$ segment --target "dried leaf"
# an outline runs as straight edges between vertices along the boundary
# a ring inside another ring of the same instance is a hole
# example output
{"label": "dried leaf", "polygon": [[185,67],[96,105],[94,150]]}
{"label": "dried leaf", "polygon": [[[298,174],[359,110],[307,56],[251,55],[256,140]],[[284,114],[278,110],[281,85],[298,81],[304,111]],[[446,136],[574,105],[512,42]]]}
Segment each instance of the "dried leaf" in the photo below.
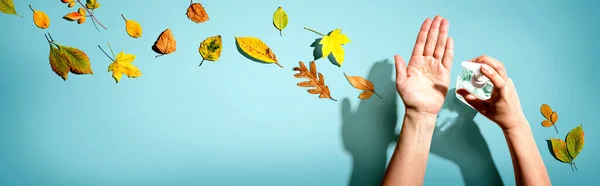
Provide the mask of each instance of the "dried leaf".
{"label": "dried leaf", "polygon": [[66,81],[68,78],[68,72],[76,74],[93,74],[88,56],[82,51],[76,48],[61,45],[57,44],[53,41],[49,41],[50,45],[50,53],[49,58],[50,64],[54,72],[61,77]]}
{"label": "dried leaf", "polygon": [[550,127],[554,125],[550,120],[545,120],[543,121],[542,122],[542,126],[546,127]]}
{"label": "dried leaf", "polygon": [[85,16],[80,19],[78,20],[77,21],[78,24],[83,24],[85,22],[86,18]]}
{"label": "dried leaf", "polygon": [[571,158],[571,159],[575,159],[581,151],[584,145],[584,132],[582,128],[582,125],[572,129],[567,135],[566,139],[567,147],[568,152]]}
{"label": "dried leaf", "polygon": [[39,10],[35,10],[29,5],[30,8],[33,12],[33,20],[35,25],[39,28],[44,29],[48,28],[50,24],[50,20],[48,16],[45,12]]}
{"label": "dried leaf", "polygon": [[176,50],[176,41],[170,29],[167,29],[161,33],[157,40],[154,44],[152,48],[155,52],[159,54],[159,55],[155,56],[157,57],[175,52]]}
{"label": "dried leaf", "polygon": [[214,62],[218,60],[220,56],[222,49],[222,39],[220,35],[216,35],[218,36],[213,36],[206,39],[201,43],[198,50],[203,59],[199,66],[202,65],[203,61],[205,60]]}
{"label": "dried leaf", "polygon": [[558,119],[558,114],[555,112],[554,111],[551,115],[550,120],[552,123],[556,123]]}
{"label": "dried leaf", "polygon": [[[355,88],[360,90],[364,90],[364,92],[359,95],[360,100],[361,99],[367,99],[369,98],[374,94],[378,96],[381,100],[382,97],[377,94],[374,89],[374,85],[368,80],[359,76],[348,76],[345,72],[344,74],[345,76],[351,85]],[[372,93],[367,93],[367,92],[371,92]]]}
{"label": "dried leaf", "polygon": [[123,73],[124,74],[126,75],[130,78],[136,78],[142,75],[141,71],[135,66],[131,63],[135,60],[136,56],[132,54],[125,54],[122,50],[116,57],[114,62],[109,65],[108,70],[109,72],[113,71],[113,77],[115,80],[117,84],[121,78]]}
{"label": "dried leaf", "polygon": [[97,0],[86,0],[86,7],[91,10],[98,9],[100,7],[100,3],[97,2]]}
{"label": "dried leaf", "polygon": [[142,36],[142,28],[140,25],[140,24],[133,20],[129,20],[125,18],[123,14],[121,14],[122,17],[126,22],[125,26],[127,34],[131,37],[134,38],[138,38]]}
{"label": "dried leaf", "polygon": [[187,17],[194,22],[198,23],[202,23],[208,21],[209,19],[209,17],[202,5],[199,3],[195,3],[191,2],[191,3],[187,10]]}
{"label": "dried leaf", "polygon": [[62,17],[65,18],[63,19],[70,21],[76,21],[85,17],[85,16],[77,12],[72,12]]}
{"label": "dried leaf", "polygon": [[558,114],[552,110],[550,106],[546,104],[542,104],[542,105],[540,108],[540,110],[542,114],[546,119],[547,120],[543,120],[541,123],[543,127],[549,127],[554,126],[556,132],[558,135],[558,129],[557,131],[556,123],[558,119]]}
{"label": "dried leaf", "polygon": [[70,3],[75,1],[73,0],[61,0],[61,2],[66,3]]}
{"label": "dried leaf", "polygon": [[276,55],[273,52],[266,44],[259,39],[254,37],[235,37],[237,46],[239,50],[240,49],[247,55],[253,60],[262,62],[267,63],[274,63],[283,68],[277,61]]}
{"label": "dried leaf", "polygon": [[568,154],[566,144],[563,140],[555,138],[552,138],[550,139],[552,147],[553,155],[556,159],[564,163],[569,163],[569,165],[572,161],[572,160]]}
{"label": "dried leaf", "polygon": [[283,29],[285,29],[288,23],[288,18],[287,13],[281,8],[283,7],[279,7],[275,12],[273,16],[273,23],[276,28],[280,31],[280,36],[284,35],[283,34]]}
{"label": "dried leaf", "polygon": [[323,76],[321,73],[317,73],[316,68],[315,62],[314,61],[310,62],[310,70],[306,68],[306,67],[302,61],[299,62],[299,67],[294,67],[293,70],[299,72],[294,75],[297,78],[307,78],[310,80],[306,82],[301,82],[297,84],[298,86],[303,87],[314,87],[314,89],[308,89],[307,91],[312,94],[320,94],[319,98],[328,98],[332,100],[337,101],[337,100],[331,97],[330,92],[328,86],[325,85]]}
{"label": "dried leaf", "polygon": [[69,8],[71,8],[75,6],[76,4],[76,2],[70,2],[68,5]]}
{"label": "dried leaf", "polygon": [[550,106],[546,104],[542,104],[541,108],[540,109],[540,110],[542,114],[546,119],[550,119],[551,115],[553,112]]}
{"label": "dried leaf", "polygon": [[17,15],[18,16],[23,17],[17,13],[13,2],[12,0],[0,0],[0,12],[7,14]]}

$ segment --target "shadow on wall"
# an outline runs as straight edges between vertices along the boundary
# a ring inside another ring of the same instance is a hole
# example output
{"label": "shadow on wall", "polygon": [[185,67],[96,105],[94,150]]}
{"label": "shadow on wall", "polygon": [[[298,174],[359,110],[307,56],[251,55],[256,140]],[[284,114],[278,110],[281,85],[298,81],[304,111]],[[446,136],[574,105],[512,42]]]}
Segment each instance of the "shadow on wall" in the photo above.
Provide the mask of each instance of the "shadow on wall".
{"label": "shadow on wall", "polygon": [[454,163],[459,167],[465,185],[469,186],[482,185],[503,185],[502,181],[496,166],[493,161],[487,143],[483,137],[478,126],[474,121],[477,111],[471,108],[456,98],[455,89],[451,89],[447,94],[442,110],[452,112],[458,116],[447,118],[441,118],[439,113],[433,137],[430,152]]}
{"label": "shadow on wall", "polygon": [[[372,66],[368,75],[366,78],[374,84],[376,90],[384,99],[380,99],[374,96],[369,99],[360,101],[356,111],[352,111],[350,101],[347,97],[342,100],[342,138],[346,152],[350,154],[352,158],[352,172],[347,185],[354,186],[363,186],[380,185],[386,168],[387,159],[386,155],[387,149],[391,143],[397,141],[397,135],[395,131],[397,120],[397,105],[396,101],[397,97],[395,82],[391,79],[394,68],[393,64],[388,60],[382,60],[377,62]],[[357,91],[356,96],[360,93]]]}

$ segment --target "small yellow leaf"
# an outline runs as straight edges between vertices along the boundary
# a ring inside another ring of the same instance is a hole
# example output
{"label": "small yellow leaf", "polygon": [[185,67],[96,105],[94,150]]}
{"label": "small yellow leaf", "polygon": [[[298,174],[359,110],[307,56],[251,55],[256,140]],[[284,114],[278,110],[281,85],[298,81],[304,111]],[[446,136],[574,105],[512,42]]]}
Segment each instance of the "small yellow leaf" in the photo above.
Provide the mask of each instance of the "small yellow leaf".
{"label": "small yellow leaf", "polygon": [[138,38],[142,36],[142,28],[140,25],[140,24],[133,20],[128,20],[123,16],[125,15],[121,14],[122,17],[126,22],[125,26],[127,34],[131,37],[136,38]]}
{"label": "small yellow leaf", "polygon": [[569,163],[569,165],[572,161],[567,151],[566,142],[560,139],[555,138],[551,138],[550,140],[551,142],[553,154],[554,157],[558,160],[565,163]]}
{"label": "small yellow leaf", "polygon": [[115,61],[109,65],[108,71],[113,73],[113,77],[117,83],[119,82],[123,74],[127,75],[130,78],[136,78],[141,76],[142,74],[140,70],[135,66],[132,63],[135,59],[136,56],[132,54],[125,54],[122,50],[116,57]]}
{"label": "small yellow leaf", "polygon": [[33,11],[33,20],[35,25],[39,28],[44,29],[48,28],[50,24],[50,20],[46,13],[42,11],[38,10],[34,10],[29,4],[30,9]]}
{"label": "small yellow leaf", "polygon": [[86,6],[87,8],[92,10],[97,9],[100,7],[100,3],[97,2],[97,0],[86,0]]}
{"label": "small yellow leaf", "polygon": [[170,29],[167,29],[161,33],[157,40],[154,44],[152,48],[155,52],[159,54],[157,57],[175,52],[176,50],[176,41]]}
{"label": "small yellow leaf", "polygon": [[280,36],[283,35],[283,29],[285,29],[288,23],[288,16],[286,12],[281,8],[283,7],[279,7],[275,12],[273,16],[273,23],[276,28],[280,31]]}
{"label": "small yellow leaf", "polygon": [[[359,95],[359,98],[363,99],[367,99],[371,97],[373,93],[379,97],[381,99],[382,97],[377,94],[374,89],[374,85],[368,80],[359,76],[348,76],[345,72],[344,74],[351,85],[355,88],[360,90],[364,90],[366,92],[361,93],[361,95]],[[371,92],[372,93],[367,93],[367,92]]]}
{"label": "small yellow leaf", "polygon": [[85,22],[86,18],[85,16],[83,17],[76,22],[79,24],[83,24]]}
{"label": "small yellow leaf", "polygon": [[188,18],[194,22],[198,23],[202,23],[208,21],[209,19],[209,17],[202,5],[199,3],[192,3],[188,8],[186,14]]}
{"label": "small yellow leaf", "polygon": [[546,119],[550,119],[551,115],[553,112],[550,106],[546,104],[542,104],[541,108],[540,109],[540,110],[542,114]]}
{"label": "small yellow leaf", "polygon": [[235,37],[238,48],[242,50],[242,52],[248,55],[253,60],[254,60],[266,63],[274,63],[283,68],[277,61],[276,55],[273,52],[264,42],[257,38],[253,37]]}
{"label": "small yellow leaf", "polygon": [[552,112],[550,119],[552,123],[556,123],[558,119],[558,114],[556,112]]}
{"label": "small yellow leaf", "polygon": [[70,2],[68,5],[69,8],[71,8],[75,6],[76,4],[76,2]]}
{"label": "small yellow leaf", "polygon": [[78,13],[84,16],[86,15],[86,12],[84,8],[79,8],[78,11]]}
{"label": "small yellow leaf", "polygon": [[[206,60],[209,61],[216,61],[219,59],[222,49],[222,39],[220,35],[216,35],[218,36],[213,36],[206,39],[201,43],[198,50],[203,59],[202,61]],[[201,62],[199,66],[203,64]]]}
{"label": "small yellow leaf", "polygon": [[85,18],[83,15],[77,12],[72,12],[62,17],[65,18],[63,19],[70,21],[74,21]]}

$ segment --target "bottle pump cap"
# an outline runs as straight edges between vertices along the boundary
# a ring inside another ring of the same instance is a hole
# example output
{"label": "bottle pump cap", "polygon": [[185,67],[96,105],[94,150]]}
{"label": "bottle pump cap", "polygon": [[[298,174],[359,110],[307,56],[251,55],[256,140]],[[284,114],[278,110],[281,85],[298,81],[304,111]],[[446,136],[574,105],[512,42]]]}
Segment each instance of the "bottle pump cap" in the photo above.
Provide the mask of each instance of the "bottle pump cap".
{"label": "bottle pump cap", "polygon": [[484,87],[489,80],[482,72],[481,74],[481,65],[483,64],[472,62],[464,61],[460,64],[465,68],[471,70],[473,73],[471,78],[471,82],[473,86],[477,88],[481,88]]}

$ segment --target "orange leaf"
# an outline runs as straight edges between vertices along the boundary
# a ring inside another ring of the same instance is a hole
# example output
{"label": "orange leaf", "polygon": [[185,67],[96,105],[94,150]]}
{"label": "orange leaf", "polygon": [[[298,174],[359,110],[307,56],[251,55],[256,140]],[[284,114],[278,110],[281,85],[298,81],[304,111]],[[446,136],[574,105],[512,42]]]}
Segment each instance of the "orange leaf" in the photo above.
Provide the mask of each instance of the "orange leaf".
{"label": "orange leaf", "polygon": [[545,121],[541,121],[543,122],[541,123],[543,127],[550,127],[554,125],[551,121],[547,120],[543,120]]}
{"label": "orange leaf", "polygon": [[65,18],[63,19],[70,21],[76,21],[82,18],[83,17],[85,16],[77,12],[72,12],[62,17]]}
{"label": "orange leaf", "polygon": [[365,100],[363,99],[367,99],[370,98],[373,94],[375,92],[371,91],[366,91],[362,92],[359,96],[359,98]]}
{"label": "orange leaf", "polygon": [[[374,94],[378,96],[381,100],[382,97],[378,95],[375,91],[373,83],[366,79],[359,76],[348,76],[345,72],[344,74],[345,76],[351,85],[355,88],[360,90],[364,90],[364,92],[359,95],[360,100],[361,99],[367,99],[371,97],[373,93]],[[372,93],[367,93],[367,92],[371,92]]]}
{"label": "orange leaf", "polygon": [[558,119],[558,114],[556,112],[552,112],[550,119],[552,123],[556,123]]}
{"label": "orange leaf", "polygon": [[191,3],[187,10],[187,17],[194,22],[198,23],[202,23],[205,22],[209,20],[209,17],[202,5],[199,3]]}
{"label": "orange leaf", "polygon": [[307,78],[311,81],[301,82],[296,85],[303,87],[313,87],[315,88],[306,90],[311,94],[319,94],[319,98],[328,98],[332,100],[337,101],[337,100],[331,97],[329,89],[325,84],[323,75],[321,73],[317,73],[316,66],[314,61],[310,62],[310,70],[306,67],[302,61],[299,62],[299,67],[294,67],[293,70],[296,71],[300,71],[294,75],[297,78]]}
{"label": "orange leaf", "polygon": [[154,44],[152,48],[155,52],[159,54],[159,55],[155,56],[157,57],[175,52],[176,50],[176,41],[170,29],[167,29],[161,33],[157,40]]}
{"label": "orange leaf", "polygon": [[542,104],[541,108],[540,109],[540,110],[542,114],[546,119],[550,119],[551,115],[553,112],[550,106],[546,104]]}

